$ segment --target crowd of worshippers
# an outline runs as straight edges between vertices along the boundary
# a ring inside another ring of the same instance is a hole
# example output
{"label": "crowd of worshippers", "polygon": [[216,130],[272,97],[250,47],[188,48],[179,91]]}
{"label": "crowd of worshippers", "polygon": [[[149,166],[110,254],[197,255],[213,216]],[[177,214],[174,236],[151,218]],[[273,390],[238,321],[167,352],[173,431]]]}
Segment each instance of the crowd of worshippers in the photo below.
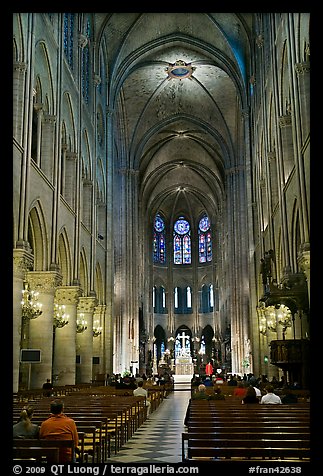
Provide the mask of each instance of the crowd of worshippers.
{"label": "crowd of worshippers", "polygon": [[274,375],[270,380],[265,374],[257,377],[252,373],[245,373],[241,376],[237,374],[226,374],[222,373],[218,374],[211,374],[213,375],[203,374],[204,375],[194,374],[191,380],[191,387],[197,387],[201,384],[203,384],[207,387],[211,387],[216,384],[220,384],[224,383],[227,385],[236,387],[242,384],[245,386],[250,385],[259,388],[262,392],[269,383],[277,390],[295,389],[300,389],[300,386],[298,382],[293,382],[293,384],[288,383],[283,375],[278,380]]}
{"label": "crowd of worshippers", "polygon": [[[232,396],[236,398],[240,398],[242,404],[247,403],[259,403],[263,404],[268,403],[289,404],[298,403],[298,396],[288,390],[298,387],[288,387],[283,375],[279,381],[275,376],[270,381],[265,374],[258,378],[251,373],[242,377],[234,374],[226,378],[224,376],[206,375],[201,376],[197,374],[193,375],[191,381],[192,395],[192,399],[223,400],[227,397],[221,391],[221,384],[225,383],[228,386],[232,386]],[[206,390],[213,387],[213,393],[212,390]],[[279,395],[276,395],[276,390]]]}
{"label": "crowd of worshippers", "polygon": [[172,375],[166,371],[155,375],[148,375],[148,376],[144,373],[141,374],[137,373],[135,375],[129,374],[130,375],[112,374],[107,374],[106,379],[106,385],[114,387],[117,389],[128,389],[133,390],[137,388],[139,382],[142,381],[147,383],[147,385],[157,385],[161,386],[169,383],[173,383],[174,379]]}

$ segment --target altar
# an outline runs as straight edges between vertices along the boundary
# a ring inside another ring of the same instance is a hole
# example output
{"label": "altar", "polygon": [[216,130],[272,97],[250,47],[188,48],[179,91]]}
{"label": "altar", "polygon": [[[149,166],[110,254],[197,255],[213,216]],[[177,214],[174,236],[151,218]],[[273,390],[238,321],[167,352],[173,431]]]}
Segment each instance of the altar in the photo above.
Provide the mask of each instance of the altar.
{"label": "altar", "polygon": [[194,370],[194,368],[191,357],[179,357],[176,359],[175,368],[175,374],[178,375],[189,375],[193,376]]}
{"label": "altar", "polygon": [[183,331],[181,335],[177,335],[175,343],[175,375],[189,375],[193,376],[194,368],[191,355],[190,342],[190,336],[186,335]]}

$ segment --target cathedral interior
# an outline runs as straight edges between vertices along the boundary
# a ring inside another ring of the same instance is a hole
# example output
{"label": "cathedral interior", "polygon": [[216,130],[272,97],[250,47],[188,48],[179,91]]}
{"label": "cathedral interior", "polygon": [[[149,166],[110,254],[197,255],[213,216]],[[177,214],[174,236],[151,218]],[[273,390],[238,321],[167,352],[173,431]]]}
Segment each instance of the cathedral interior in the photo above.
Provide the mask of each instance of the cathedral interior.
{"label": "cathedral interior", "polygon": [[13,390],[41,387],[48,377],[58,386],[92,382],[99,374],[156,374],[166,369],[175,374],[202,374],[210,361],[217,372],[286,377],[290,383],[307,388],[310,338],[310,100],[310,13],[13,13]]}

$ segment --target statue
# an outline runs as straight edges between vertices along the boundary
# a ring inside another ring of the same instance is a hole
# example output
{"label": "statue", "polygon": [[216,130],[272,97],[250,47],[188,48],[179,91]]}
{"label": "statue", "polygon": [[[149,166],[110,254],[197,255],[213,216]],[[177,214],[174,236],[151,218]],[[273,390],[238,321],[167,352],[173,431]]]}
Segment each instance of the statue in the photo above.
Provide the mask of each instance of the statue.
{"label": "statue", "polygon": [[273,250],[268,250],[270,251],[266,251],[263,259],[261,259],[260,273],[262,276],[262,282],[264,286],[264,291],[266,292],[269,290],[268,287],[270,281],[272,277],[272,266],[273,256],[274,258]]}

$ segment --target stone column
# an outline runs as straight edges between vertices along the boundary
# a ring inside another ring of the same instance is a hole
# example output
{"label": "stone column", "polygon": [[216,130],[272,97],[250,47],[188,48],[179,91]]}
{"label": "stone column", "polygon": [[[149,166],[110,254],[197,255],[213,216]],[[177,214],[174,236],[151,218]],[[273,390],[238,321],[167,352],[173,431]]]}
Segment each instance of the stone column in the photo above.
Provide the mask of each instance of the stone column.
{"label": "stone column", "polygon": [[294,151],[293,146],[292,123],[292,119],[290,114],[286,114],[278,118],[278,121],[281,133],[282,154],[283,158],[282,165],[283,163],[283,175],[284,183],[285,185],[291,172],[294,166]]}
{"label": "stone column", "polygon": [[93,374],[94,372],[93,379],[96,373],[106,373],[104,365],[103,353],[104,335],[104,329],[106,306],[104,305],[99,305],[94,309],[93,320],[93,331],[95,327],[101,327],[101,334],[97,335],[93,334],[93,356],[99,357],[99,364],[97,364],[93,370]]}
{"label": "stone column", "polygon": [[80,314],[83,314],[83,318],[87,323],[87,328],[81,333],[77,333],[76,339],[77,347],[77,353],[80,357],[79,372],[77,376],[77,383],[90,383],[92,380],[92,368],[93,346],[93,314],[97,301],[95,297],[81,297],[79,300],[77,310],[77,317],[80,318]]}
{"label": "stone column", "polygon": [[17,392],[19,388],[19,369],[21,341],[22,321],[22,314],[21,303],[23,284],[25,277],[25,273],[33,266],[33,257],[31,253],[22,249],[14,249],[13,252],[13,320],[12,324],[13,352],[13,392]]}
{"label": "stone column", "polygon": [[60,274],[56,272],[43,272],[33,271],[27,273],[26,279],[30,285],[31,289],[39,292],[38,302],[42,304],[42,314],[37,318],[30,321],[30,335],[29,344],[31,349],[41,349],[41,362],[32,364],[30,379],[30,388],[34,389],[41,388],[47,378],[51,378],[52,374],[53,340],[53,322],[54,296],[56,287],[60,285],[62,278]]}
{"label": "stone column", "polygon": [[302,125],[303,141],[310,132],[310,62],[295,63],[295,68],[298,80],[299,91],[299,95],[301,108],[301,121]]}
{"label": "stone column", "polygon": [[42,170],[49,180],[52,182],[54,177],[53,176],[54,171],[53,168],[53,160],[55,156],[54,152],[55,138],[55,130],[56,116],[47,114],[43,114],[42,128],[41,151],[40,162],[40,166]]}
{"label": "stone column", "polygon": [[65,312],[69,317],[68,324],[61,328],[55,328],[53,367],[53,382],[57,385],[74,385],[76,381],[76,369],[75,365],[76,359],[76,326],[77,306],[78,300],[81,295],[81,289],[77,286],[61,286],[56,290],[55,303],[65,306]]}
{"label": "stone column", "polygon": [[13,125],[14,129],[13,131],[13,135],[16,139],[18,143],[22,143],[23,118],[24,110],[25,81],[26,75],[27,67],[26,63],[20,62],[15,62],[13,66],[13,110]]}
{"label": "stone column", "polygon": [[304,272],[307,283],[308,291],[308,298],[310,303],[310,245],[309,243],[305,243],[301,246],[301,250],[298,254],[297,260],[299,264],[302,271]]}

